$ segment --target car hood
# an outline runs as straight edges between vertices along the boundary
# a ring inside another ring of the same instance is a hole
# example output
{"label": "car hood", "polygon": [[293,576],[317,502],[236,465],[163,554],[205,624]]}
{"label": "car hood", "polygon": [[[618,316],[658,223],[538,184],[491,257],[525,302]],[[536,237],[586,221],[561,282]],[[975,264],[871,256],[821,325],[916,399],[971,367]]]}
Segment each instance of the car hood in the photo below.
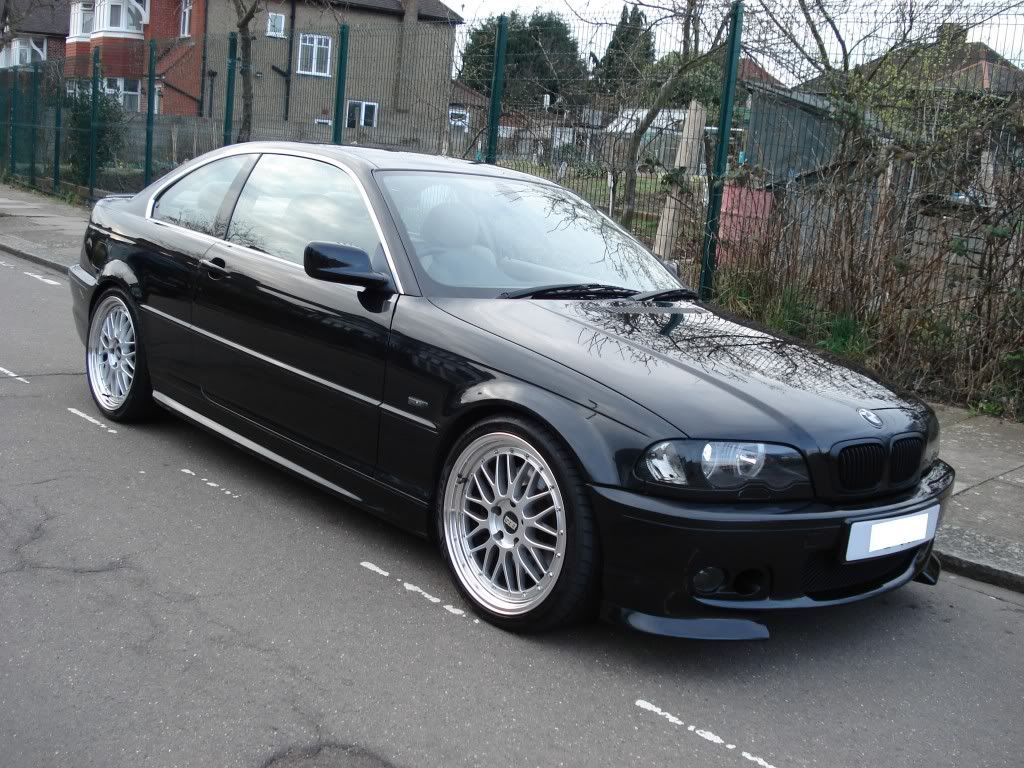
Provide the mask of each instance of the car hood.
{"label": "car hood", "polygon": [[[532,350],[601,383],[650,410],[690,437],[774,441],[826,450],[835,442],[862,436],[870,438],[912,430],[927,431],[928,409],[918,400],[900,396],[868,376],[831,361],[813,351],[689,303],[475,299],[434,300],[441,309],[481,329]],[[860,410],[880,411],[881,428]]]}

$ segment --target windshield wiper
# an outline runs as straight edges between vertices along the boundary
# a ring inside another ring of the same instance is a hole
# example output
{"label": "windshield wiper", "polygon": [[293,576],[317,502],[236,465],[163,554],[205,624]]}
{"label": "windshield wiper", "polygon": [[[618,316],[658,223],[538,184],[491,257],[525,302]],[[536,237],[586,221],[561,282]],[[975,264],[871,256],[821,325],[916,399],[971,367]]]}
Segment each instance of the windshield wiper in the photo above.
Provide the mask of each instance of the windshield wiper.
{"label": "windshield wiper", "polygon": [[679,287],[681,288],[664,289],[634,294],[628,298],[635,301],[657,301],[686,300],[699,299],[699,294],[691,289]]}
{"label": "windshield wiper", "polygon": [[637,293],[634,289],[599,283],[565,283],[530,288],[500,293],[499,298],[513,299],[526,298],[594,298],[631,297]]}

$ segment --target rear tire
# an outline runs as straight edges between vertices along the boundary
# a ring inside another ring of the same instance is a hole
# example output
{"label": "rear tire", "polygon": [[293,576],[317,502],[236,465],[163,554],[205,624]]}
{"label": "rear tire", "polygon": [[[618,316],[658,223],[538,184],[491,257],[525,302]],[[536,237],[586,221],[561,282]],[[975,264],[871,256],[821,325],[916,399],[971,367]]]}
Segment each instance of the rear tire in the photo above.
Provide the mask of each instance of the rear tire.
{"label": "rear tire", "polygon": [[132,299],[120,288],[110,288],[97,299],[91,312],[86,345],[86,372],[93,400],[105,417],[118,423],[138,420],[150,415],[154,409],[144,347],[139,330],[138,313]]}
{"label": "rear tire", "polygon": [[561,627],[594,615],[598,566],[598,549],[593,517],[576,459],[549,429],[517,416],[487,418],[469,429],[454,445],[442,470],[437,497],[437,533],[443,555],[459,590],[486,621],[512,631],[540,631]]}

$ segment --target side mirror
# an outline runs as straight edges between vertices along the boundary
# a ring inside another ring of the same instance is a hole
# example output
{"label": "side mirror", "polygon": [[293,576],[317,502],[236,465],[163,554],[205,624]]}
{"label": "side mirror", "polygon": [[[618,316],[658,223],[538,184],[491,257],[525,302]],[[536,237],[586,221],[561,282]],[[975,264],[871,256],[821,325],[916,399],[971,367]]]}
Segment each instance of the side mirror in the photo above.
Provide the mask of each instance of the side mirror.
{"label": "side mirror", "polygon": [[391,278],[387,275],[374,270],[371,264],[369,255],[364,251],[354,247],[335,243],[319,242],[311,242],[306,247],[304,253],[304,270],[310,276],[316,279],[345,284],[361,286],[374,291],[392,290]]}

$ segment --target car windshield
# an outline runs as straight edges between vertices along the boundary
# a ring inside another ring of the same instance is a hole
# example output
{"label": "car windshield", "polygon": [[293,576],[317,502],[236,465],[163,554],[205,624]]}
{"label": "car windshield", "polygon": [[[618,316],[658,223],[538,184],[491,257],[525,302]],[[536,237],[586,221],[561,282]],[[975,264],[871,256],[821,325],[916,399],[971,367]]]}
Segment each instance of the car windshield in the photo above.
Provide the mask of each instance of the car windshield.
{"label": "car windshield", "polygon": [[530,289],[556,285],[615,286],[641,292],[678,288],[680,284],[649,251],[584,200],[566,190],[551,184],[494,176],[433,172],[391,171],[376,175],[413,252],[413,265],[424,293],[435,296],[490,296],[529,293]]}

